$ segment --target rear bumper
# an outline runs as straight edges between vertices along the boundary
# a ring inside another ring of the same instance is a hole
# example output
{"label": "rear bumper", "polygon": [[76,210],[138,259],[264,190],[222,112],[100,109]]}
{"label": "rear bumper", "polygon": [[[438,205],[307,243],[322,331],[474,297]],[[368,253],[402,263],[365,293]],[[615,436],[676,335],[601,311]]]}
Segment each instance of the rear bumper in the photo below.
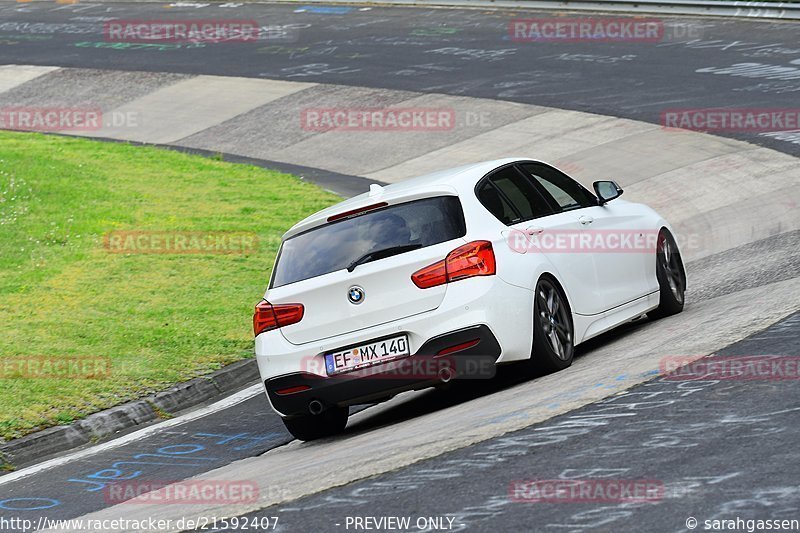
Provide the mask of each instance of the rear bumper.
{"label": "rear bumper", "polygon": [[485,325],[476,325],[437,336],[427,341],[411,356],[351,372],[328,377],[306,372],[297,372],[265,380],[266,391],[273,408],[283,416],[289,417],[309,413],[309,404],[316,400],[326,406],[344,406],[384,399],[403,391],[429,387],[448,379],[488,379],[494,376],[495,364],[501,353],[500,345],[491,330]]}

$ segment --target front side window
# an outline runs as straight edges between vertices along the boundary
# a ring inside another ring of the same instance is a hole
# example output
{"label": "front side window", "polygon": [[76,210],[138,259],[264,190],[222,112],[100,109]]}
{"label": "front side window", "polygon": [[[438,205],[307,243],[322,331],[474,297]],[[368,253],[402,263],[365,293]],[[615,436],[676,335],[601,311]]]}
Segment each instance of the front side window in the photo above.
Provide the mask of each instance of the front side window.
{"label": "front side window", "polygon": [[459,199],[454,196],[441,196],[392,205],[381,209],[321,226],[289,238],[282,245],[275,267],[271,287],[277,287],[315,277],[346,268],[369,253],[374,255],[361,263],[383,258],[462,237],[466,234],[465,220]]}

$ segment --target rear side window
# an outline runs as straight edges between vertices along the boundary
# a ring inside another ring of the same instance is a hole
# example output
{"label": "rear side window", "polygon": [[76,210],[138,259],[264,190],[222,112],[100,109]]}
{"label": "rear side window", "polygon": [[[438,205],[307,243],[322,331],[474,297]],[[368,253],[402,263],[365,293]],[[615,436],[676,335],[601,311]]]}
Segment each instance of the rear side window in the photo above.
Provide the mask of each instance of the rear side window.
{"label": "rear side window", "polygon": [[519,219],[519,215],[502,194],[493,184],[487,181],[478,191],[478,199],[490,212],[502,222],[507,225],[512,224]]}
{"label": "rear side window", "polygon": [[[441,196],[397,204],[325,225],[289,238],[283,243],[275,268],[271,288],[278,287],[344,269],[354,261],[368,254],[400,247],[400,253],[463,237],[467,233],[460,200],[454,196]],[[389,255],[376,254],[375,260],[397,254],[389,251]]]}
{"label": "rear side window", "polygon": [[552,214],[554,211],[529,178],[525,176],[513,166],[508,166],[492,174],[478,188],[477,195],[480,202],[494,215],[501,221],[507,225]]}
{"label": "rear side window", "polygon": [[521,164],[522,169],[540,184],[553,198],[563,211],[585,207],[597,206],[597,198],[577,182],[565,174],[554,168],[544,165],[532,163]]}

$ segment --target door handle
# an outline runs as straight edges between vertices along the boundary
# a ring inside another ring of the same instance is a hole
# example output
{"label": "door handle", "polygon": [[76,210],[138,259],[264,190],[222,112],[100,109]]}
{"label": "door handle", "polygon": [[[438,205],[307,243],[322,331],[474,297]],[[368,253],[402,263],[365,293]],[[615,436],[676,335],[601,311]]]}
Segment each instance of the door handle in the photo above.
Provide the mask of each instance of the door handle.
{"label": "door handle", "polygon": [[544,228],[536,226],[530,226],[525,229],[525,233],[529,235],[536,235],[540,234],[544,232]]}
{"label": "door handle", "polygon": [[587,225],[591,224],[594,220],[591,216],[583,215],[578,218],[578,221],[583,225]]}

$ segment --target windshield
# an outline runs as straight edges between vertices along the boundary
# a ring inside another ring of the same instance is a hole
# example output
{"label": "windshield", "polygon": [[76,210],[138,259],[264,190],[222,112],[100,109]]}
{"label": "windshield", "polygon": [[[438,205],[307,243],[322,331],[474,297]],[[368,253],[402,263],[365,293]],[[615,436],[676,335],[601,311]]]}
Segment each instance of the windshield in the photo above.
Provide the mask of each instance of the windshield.
{"label": "windshield", "polygon": [[[389,256],[463,237],[466,232],[463,214],[459,200],[454,196],[442,196],[398,204],[319,227],[287,239],[283,244],[276,264],[271,287],[277,287],[344,269],[356,262],[362,264],[387,257],[386,253],[374,253],[390,249],[397,252]],[[371,252],[374,257],[359,261]]]}

